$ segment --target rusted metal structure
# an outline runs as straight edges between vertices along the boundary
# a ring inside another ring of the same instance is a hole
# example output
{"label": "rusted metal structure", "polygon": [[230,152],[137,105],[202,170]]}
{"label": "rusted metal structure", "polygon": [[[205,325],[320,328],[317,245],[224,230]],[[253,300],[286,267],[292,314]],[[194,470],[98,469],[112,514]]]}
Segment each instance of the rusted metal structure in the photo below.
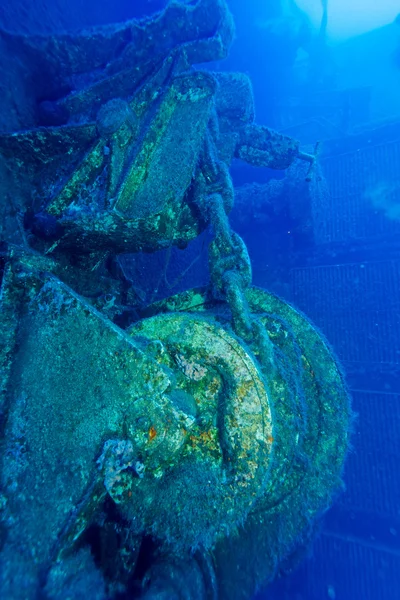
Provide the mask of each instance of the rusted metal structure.
{"label": "rusted metal structure", "polygon": [[[93,584],[93,598],[122,593],[150,598],[248,598],[258,586],[273,579],[284,562],[290,562],[312,535],[313,527],[341,485],[341,474],[348,443],[350,408],[342,373],[327,343],[302,314],[278,298],[251,285],[251,263],[243,240],[230,229],[228,216],[235,197],[228,167],[235,156],[256,165],[284,169],[297,158],[313,158],[300,152],[296,141],[254,123],[251,86],[246,76],[194,70],[191,65],[224,57],[232,39],[232,21],[224,1],[198,0],[192,3],[172,2],[157,18],[83,36],[25,40],[26,52],[51,73],[56,68],[75,84],[75,91],[42,108],[65,123],[0,136],[0,151],[10,169],[17,170],[16,189],[19,207],[25,203],[23,245],[5,244],[3,254],[1,359],[3,434],[1,466],[1,594],[3,598],[65,597]],[[209,249],[211,285],[208,289],[191,290],[147,307],[122,329],[114,318],[133,302],[129,283],[112,271],[113,258],[119,253],[186,244],[210,224],[215,234]],[[27,181],[37,193],[33,203],[26,198]],[[98,557],[92,562],[88,548]]]}

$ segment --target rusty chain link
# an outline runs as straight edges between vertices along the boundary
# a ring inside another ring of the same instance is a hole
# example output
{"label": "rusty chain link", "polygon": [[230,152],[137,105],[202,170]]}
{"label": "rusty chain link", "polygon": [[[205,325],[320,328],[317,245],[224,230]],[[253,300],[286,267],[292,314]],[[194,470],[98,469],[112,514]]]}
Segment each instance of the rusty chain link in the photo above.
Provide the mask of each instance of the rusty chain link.
{"label": "rusty chain link", "polygon": [[247,248],[242,238],[230,228],[229,220],[227,214],[232,209],[234,194],[232,181],[227,165],[217,158],[217,152],[214,141],[208,131],[203,148],[202,174],[204,179],[204,185],[197,197],[197,202],[204,220],[212,225],[214,232],[214,238],[209,246],[209,265],[210,275],[215,294],[227,301],[232,315],[232,324],[234,332],[248,343],[255,346],[254,350],[259,354],[262,364],[267,367],[273,363],[272,357],[273,346],[265,329],[261,322],[252,316],[247,300],[245,292],[252,282],[252,271],[250,259]]}
{"label": "rusty chain link", "polygon": [[230,229],[228,218],[224,209],[222,197],[220,194],[213,194],[206,199],[207,210],[210,222],[213,226],[215,237],[209,247],[209,264],[211,280],[216,291],[225,298],[231,310],[234,330],[239,335],[247,340],[251,334],[251,323],[250,314],[244,291],[252,281],[251,265],[247,249],[242,239]]}

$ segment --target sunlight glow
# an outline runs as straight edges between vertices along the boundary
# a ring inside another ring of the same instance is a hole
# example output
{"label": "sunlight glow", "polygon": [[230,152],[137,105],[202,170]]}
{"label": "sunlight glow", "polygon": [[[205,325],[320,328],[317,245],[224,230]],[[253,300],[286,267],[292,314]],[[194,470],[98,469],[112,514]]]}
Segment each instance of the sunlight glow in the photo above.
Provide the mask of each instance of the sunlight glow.
{"label": "sunlight glow", "polygon": [[[329,38],[333,41],[341,41],[357,35],[359,35],[393,22],[396,17],[400,12],[400,4],[399,0],[328,0],[328,26],[327,31]],[[321,0],[296,0],[297,5],[308,14],[317,27],[320,23],[322,11],[321,6]]]}

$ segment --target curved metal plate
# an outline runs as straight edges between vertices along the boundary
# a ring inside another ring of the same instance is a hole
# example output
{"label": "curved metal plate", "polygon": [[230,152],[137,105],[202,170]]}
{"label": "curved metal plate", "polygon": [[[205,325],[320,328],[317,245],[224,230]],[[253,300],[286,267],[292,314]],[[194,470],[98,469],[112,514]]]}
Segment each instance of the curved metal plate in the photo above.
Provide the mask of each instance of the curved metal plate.
{"label": "curved metal plate", "polygon": [[[127,332],[169,372],[174,372],[176,388],[167,392],[173,404],[186,415],[186,441],[179,459],[170,455],[169,468],[161,467],[156,471],[148,472],[132,494],[135,504],[142,491],[148,506],[158,493],[157,507],[143,515],[144,522],[159,520],[162,510],[160,506],[175,491],[170,488],[169,480],[180,490],[179,499],[175,499],[179,506],[169,506],[169,510],[180,512],[181,518],[176,520],[177,540],[192,544],[197,539],[209,545],[224,531],[230,531],[243,521],[265,488],[272,462],[273,436],[272,418],[269,397],[262,375],[253,357],[240,342],[218,324],[187,314],[176,313],[145,319],[132,327]],[[181,483],[189,468],[191,474],[190,487]],[[157,489],[151,493],[151,477],[157,477]],[[164,536],[166,524],[157,526],[157,535]],[[191,512],[189,529],[183,514]],[[164,454],[158,461],[165,465],[168,460]],[[154,428],[153,434],[155,443],[159,432]],[[163,485],[162,479],[165,485],[165,493],[159,493]],[[203,502],[198,500],[203,495]]]}

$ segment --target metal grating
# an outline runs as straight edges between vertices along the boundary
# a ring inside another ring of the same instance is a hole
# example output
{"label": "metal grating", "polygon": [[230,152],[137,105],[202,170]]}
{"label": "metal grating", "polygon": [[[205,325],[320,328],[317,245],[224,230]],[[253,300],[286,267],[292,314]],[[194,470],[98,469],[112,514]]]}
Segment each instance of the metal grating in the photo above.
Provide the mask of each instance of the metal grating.
{"label": "metal grating", "polygon": [[[322,212],[319,207],[312,210],[316,244],[325,244],[335,242],[346,242],[379,239],[400,234],[400,183],[392,183],[387,188],[384,183],[368,192],[369,196],[357,194],[340,197],[328,197],[324,202],[324,209]],[[383,205],[380,209],[379,203]]]}
{"label": "metal grating", "polygon": [[396,140],[388,143],[361,148],[355,151],[329,157],[321,160],[322,170],[329,187],[329,194],[324,200],[324,211],[317,206],[321,198],[316,198],[316,205],[313,209],[315,235],[318,243],[338,242],[379,238],[400,233],[400,183],[398,166],[400,162],[400,141]]}
{"label": "metal grating", "polygon": [[325,334],[340,358],[345,362],[400,364],[400,297],[397,290],[400,279],[400,261],[388,261],[376,263],[348,264],[308,267],[293,269],[291,273],[292,302],[299,308],[304,311]]}
{"label": "metal grating", "polygon": [[358,540],[349,537],[324,533],[315,542],[311,556],[292,577],[281,579],[268,589],[259,593],[253,600],[322,600],[398,600],[400,588],[400,552],[387,551],[370,543],[362,543]]}
{"label": "metal grating", "polygon": [[[314,545],[313,556],[294,576],[276,585],[273,591],[259,598],[289,600],[355,599],[396,600],[400,597],[400,479],[397,472],[400,459],[400,298],[398,291],[400,276],[400,260],[386,260],[388,246],[400,238],[400,141],[382,142],[381,131],[377,132],[357,148],[353,139],[351,150],[341,154],[337,153],[323,159],[322,166],[329,188],[329,194],[322,188],[314,197],[313,217],[316,243],[327,244],[327,261],[331,263],[334,249],[348,248],[346,253],[362,257],[359,263],[313,266],[293,269],[291,273],[291,295],[293,303],[302,310],[321,328],[350,373],[349,379],[353,384],[353,406],[358,416],[355,421],[352,443],[345,470],[346,492],[339,497],[335,506],[325,517],[325,532]],[[320,251],[312,260],[321,261]],[[375,256],[375,261],[366,260],[366,256]],[[353,240],[361,240],[363,244],[352,244]]]}
{"label": "metal grating", "polygon": [[305,566],[307,583],[307,589],[303,600],[321,600],[325,598],[348,600],[365,600],[372,597],[376,600],[398,600],[400,587],[400,554],[382,552],[382,548],[361,544],[358,540],[354,540],[343,537],[335,537],[331,535],[322,535],[316,542],[313,553],[313,558],[308,561]]}
{"label": "metal grating", "polygon": [[342,361],[348,362],[370,364],[400,364],[400,314],[396,311],[369,312],[365,311],[357,311],[357,306],[354,306],[353,314],[349,315],[344,314],[334,314],[334,307],[332,307],[332,320],[327,322],[323,319],[313,319],[320,327]]}
{"label": "metal grating", "polygon": [[400,394],[354,391],[352,395],[353,399],[353,406],[358,416],[354,426],[354,432],[352,440],[353,449],[348,456],[345,475],[346,491],[339,499],[339,506],[352,511],[361,511],[385,517],[400,519],[400,479],[398,475],[398,466],[400,462]]}
{"label": "metal grating", "polygon": [[335,199],[363,192],[367,186],[372,185],[383,180],[398,180],[399,176],[398,166],[400,162],[400,139],[387,143],[361,148],[354,151],[329,157],[321,160],[325,176],[329,181],[331,194]]}

